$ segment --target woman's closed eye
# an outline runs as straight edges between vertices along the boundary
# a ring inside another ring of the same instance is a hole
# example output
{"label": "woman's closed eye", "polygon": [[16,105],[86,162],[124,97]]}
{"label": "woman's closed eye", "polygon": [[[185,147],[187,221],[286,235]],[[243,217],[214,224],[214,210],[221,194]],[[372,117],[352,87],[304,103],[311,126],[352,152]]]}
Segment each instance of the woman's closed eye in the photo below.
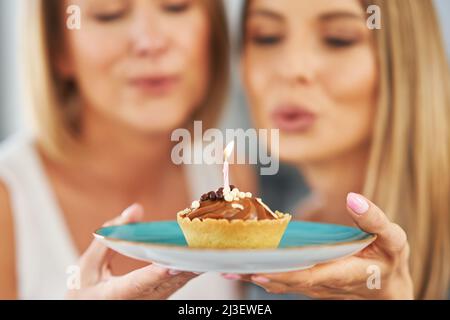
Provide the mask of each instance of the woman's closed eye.
{"label": "woman's closed eye", "polygon": [[337,48],[341,48],[350,47],[357,43],[358,41],[357,39],[353,38],[333,37],[326,37],[324,40],[325,44],[330,47]]}
{"label": "woman's closed eye", "polygon": [[95,20],[99,22],[106,23],[116,21],[122,18],[126,15],[126,10],[118,10],[116,11],[107,12],[95,13],[93,16]]}
{"label": "woman's closed eye", "polygon": [[191,0],[170,0],[166,1],[163,1],[162,6],[163,10],[169,13],[181,13],[186,11],[190,8],[191,4]]}
{"label": "woman's closed eye", "polygon": [[257,45],[264,46],[270,46],[278,44],[283,40],[283,37],[280,35],[259,35],[257,36],[252,36],[251,39],[252,42]]}

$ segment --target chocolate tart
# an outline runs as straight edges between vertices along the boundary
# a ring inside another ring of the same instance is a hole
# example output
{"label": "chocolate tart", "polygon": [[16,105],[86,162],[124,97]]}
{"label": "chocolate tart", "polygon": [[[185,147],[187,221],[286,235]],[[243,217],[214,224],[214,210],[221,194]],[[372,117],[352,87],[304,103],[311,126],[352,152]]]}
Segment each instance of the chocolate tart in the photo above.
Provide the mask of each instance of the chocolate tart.
{"label": "chocolate tart", "polygon": [[177,220],[189,246],[196,248],[236,249],[243,248],[250,249],[277,248],[291,218],[291,214],[285,214],[278,211],[274,212],[258,198],[253,197],[250,193],[241,192],[231,185],[227,190],[220,189],[203,195],[199,201],[194,201],[191,206],[177,213]]}

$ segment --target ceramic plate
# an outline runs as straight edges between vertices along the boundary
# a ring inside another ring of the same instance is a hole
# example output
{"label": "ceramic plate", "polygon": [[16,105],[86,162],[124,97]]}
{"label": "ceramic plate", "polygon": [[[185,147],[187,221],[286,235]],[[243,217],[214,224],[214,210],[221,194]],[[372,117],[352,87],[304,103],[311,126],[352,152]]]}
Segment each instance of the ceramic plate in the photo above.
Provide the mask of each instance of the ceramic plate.
{"label": "ceramic plate", "polygon": [[290,222],[282,239],[277,249],[209,249],[189,248],[182,233],[176,221],[162,221],[105,227],[96,231],[94,236],[110,248],[124,255],[132,258],[155,263],[173,269],[196,272],[216,272],[244,274],[249,273],[262,273],[283,272],[308,268],[320,263],[327,262],[354,254],[366,247],[375,239],[374,235],[368,234],[356,228],[346,226],[318,223],[295,221]]}

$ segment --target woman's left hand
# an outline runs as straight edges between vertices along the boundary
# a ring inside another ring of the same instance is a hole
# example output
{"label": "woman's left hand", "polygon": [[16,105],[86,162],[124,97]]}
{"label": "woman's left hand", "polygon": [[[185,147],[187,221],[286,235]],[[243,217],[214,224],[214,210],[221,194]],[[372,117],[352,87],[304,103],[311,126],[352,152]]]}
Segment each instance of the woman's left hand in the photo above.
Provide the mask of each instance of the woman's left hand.
{"label": "woman's left hand", "polygon": [[[290,293],[301,294],[320,299],[413,299],[413,287],[408,265],[409,257],[409,247],[406,234],[400,226],[389,221],[385,214],[375,205],[361,195],[350,193],[347,197],[347,208],[357,226],[363,230],[377,235],[377,239],[370,245],[356,255],[332,262],[318,265],[309,269],[284,273],[258,274],[241,276],[237,275],[223,275],[231,280],[239,278],[246,281],[250,281],[264,288],[267,292],[279,294]],[[371,286],[370,279],[371,273],[378,272],[380,277],[378,289]]]}

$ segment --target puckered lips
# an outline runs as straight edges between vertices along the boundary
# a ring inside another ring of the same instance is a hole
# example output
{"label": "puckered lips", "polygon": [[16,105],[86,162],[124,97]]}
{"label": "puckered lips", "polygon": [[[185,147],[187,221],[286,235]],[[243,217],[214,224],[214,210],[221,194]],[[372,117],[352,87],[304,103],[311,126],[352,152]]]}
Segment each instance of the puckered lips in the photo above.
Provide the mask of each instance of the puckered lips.
{"label": "puckered lips", "polygon": [[275,126],[282,131],[298,133],[307,131],[313,126],[318,116],[313,112],[304,107],[298,105],[292,104],[284,104],[277,107],[271,114],[271,118]]}

